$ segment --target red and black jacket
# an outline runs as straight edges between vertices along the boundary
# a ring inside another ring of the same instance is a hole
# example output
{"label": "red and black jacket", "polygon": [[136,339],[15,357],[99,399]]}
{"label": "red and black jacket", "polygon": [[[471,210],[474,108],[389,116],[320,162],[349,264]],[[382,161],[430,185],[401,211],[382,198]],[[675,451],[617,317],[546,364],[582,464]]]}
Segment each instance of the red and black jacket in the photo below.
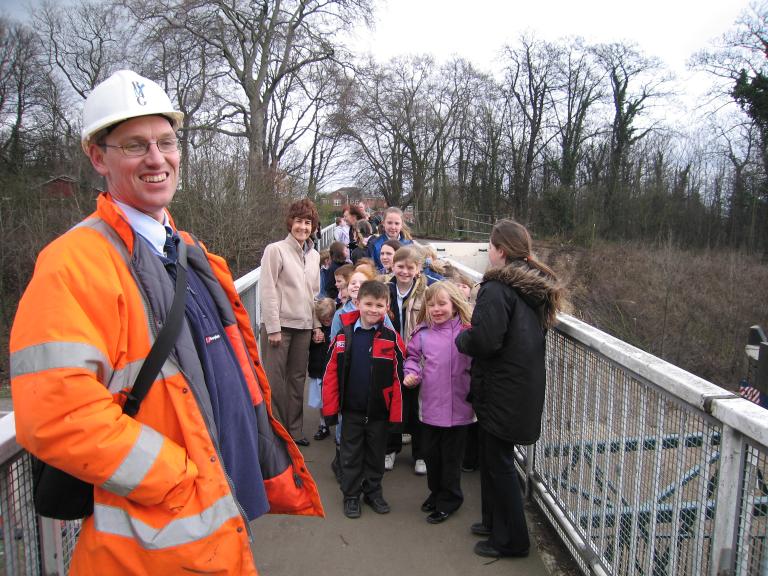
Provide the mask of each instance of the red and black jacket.
{"label": "red and black jacket", "polygon": [[[375,332],[371,352],[371,375],[369,386],[367,417],[373,421],[387,420],[393,423],[401,423],[403,419],[402,398],[402,387],[405,347],[399,334],[387,327],[382,323]],[[354,332],[354,326],[360,315],[359,311],[355,310],[341,315],[342,327],[331,343],[329,350],[329,358],[323,378],[322,392],[323,402],[322,414],[327,425],[333,425],[337,423],[339,413],[343,411],[344,392],[349,376],[350,361],[346,351],[351,343]]]}

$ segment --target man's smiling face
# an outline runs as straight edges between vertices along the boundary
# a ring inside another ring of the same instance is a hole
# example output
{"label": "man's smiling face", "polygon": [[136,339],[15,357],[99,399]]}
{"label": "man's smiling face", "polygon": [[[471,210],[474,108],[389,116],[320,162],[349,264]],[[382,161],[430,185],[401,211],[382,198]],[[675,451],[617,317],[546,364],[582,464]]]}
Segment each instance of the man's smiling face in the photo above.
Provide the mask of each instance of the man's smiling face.
{"label": "man's smiling face", "polygon": [[122,146],[132,143],[143,143],[152,142],[146,154],[138,157],[127,157],[120,148],[105,148],[93,143],[89,150],[89,155],[96,170],[106,178],[108,190],[113,198],[149,215],[162,222],[163,218],[163,209],[169,205],[177,188],[180,156],[178,150],[168,153],[161,153],[155,143],[159,140],[176,138],[173,128],[166,117],[156,115],[133,118],[120,124],[104,138],[104,143],[113,146]]}

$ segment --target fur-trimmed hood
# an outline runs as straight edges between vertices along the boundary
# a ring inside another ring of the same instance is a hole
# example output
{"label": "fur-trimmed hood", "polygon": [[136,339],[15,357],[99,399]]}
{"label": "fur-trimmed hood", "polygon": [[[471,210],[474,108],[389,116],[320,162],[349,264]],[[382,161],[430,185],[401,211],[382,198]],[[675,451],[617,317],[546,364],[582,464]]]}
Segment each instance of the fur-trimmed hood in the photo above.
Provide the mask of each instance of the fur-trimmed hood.
{"label": "fur-trimmed hood", "polygon": [[501,267],[492,268],[486,272],[482,282],[497,281],[507,285],[514,289],[525,302],[537,312],[541,325],[545,330],[557,324],[557,313],[565,307],[565,288],[559,281],[545,273],[524,263],[513,262]]}

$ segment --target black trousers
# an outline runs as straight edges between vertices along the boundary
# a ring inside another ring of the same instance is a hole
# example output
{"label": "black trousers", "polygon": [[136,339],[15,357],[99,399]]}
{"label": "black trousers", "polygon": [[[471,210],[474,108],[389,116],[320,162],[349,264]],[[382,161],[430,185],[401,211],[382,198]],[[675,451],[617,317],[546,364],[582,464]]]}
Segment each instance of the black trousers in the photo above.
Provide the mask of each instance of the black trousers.
{"label": "black trousers", "polygon": [[422,437],[425,459],[427,467],[427,483],[430,493],[427,502],[435,504],[436,510],[448,513],[456,511],[463,503],[463,495],[460,484],[462,459],[468,426],[440,427],[422,423]]}
{"label": "black trousers", "polygon": [[462,466],[468,469],[475,470],[479,468],[479,440],[478,435],[479,426],[476,421],[468,426],[467,436],[465,446]]}
{"label": "black trousers", "polygon": [[482,519],[483,524],[491,529],[490,543],[503,554],[514,554],[528,550],[530,544],[518,475],[514,463],[514,444],[503,440],[485,431],[480,425],[480,452]]}
{"label": "black trousers", "polygon": [[[412,438],[411,447],[411,451],[413,460],[424,459],[424,451],[422,438],[423,426],[419,418],[419,389],[402,387],[402,393],[404,424],[404,432],[410,433]],[[389,433],[387,441],[386,453],[401,452],[402,446],[402,433]]]}
{"label": "black trousers", "polygon": [[364,413],[344,411],[342,415],[343,423],[341,434],[340,455],[342,473],[341,488],[345,498],[359,497],[361,492],[372,497],[382,495],[382,479],[384,472],[384,462],[388,425],[388,421],[369,421]]}

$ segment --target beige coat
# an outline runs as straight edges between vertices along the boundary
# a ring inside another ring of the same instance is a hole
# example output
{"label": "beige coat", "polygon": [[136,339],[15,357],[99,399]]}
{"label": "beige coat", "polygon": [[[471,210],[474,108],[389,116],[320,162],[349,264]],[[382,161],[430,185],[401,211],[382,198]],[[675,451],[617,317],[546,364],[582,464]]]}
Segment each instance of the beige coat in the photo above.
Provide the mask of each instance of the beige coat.
{"label": "beige coat", "polygon": [[292,235],[288,234],[285,239],[268,245],[264,251],[261,263],[261,274],[259,283],[261,316],[261,321],[264,325],[268,334],[280,332],[281,328],[308,329],[319,327],[320,323],[314,315],[314,300],[320,289],[320,265],[318,252],[312,248],[313,244],[311,240],[307,240],[304,251]]}

